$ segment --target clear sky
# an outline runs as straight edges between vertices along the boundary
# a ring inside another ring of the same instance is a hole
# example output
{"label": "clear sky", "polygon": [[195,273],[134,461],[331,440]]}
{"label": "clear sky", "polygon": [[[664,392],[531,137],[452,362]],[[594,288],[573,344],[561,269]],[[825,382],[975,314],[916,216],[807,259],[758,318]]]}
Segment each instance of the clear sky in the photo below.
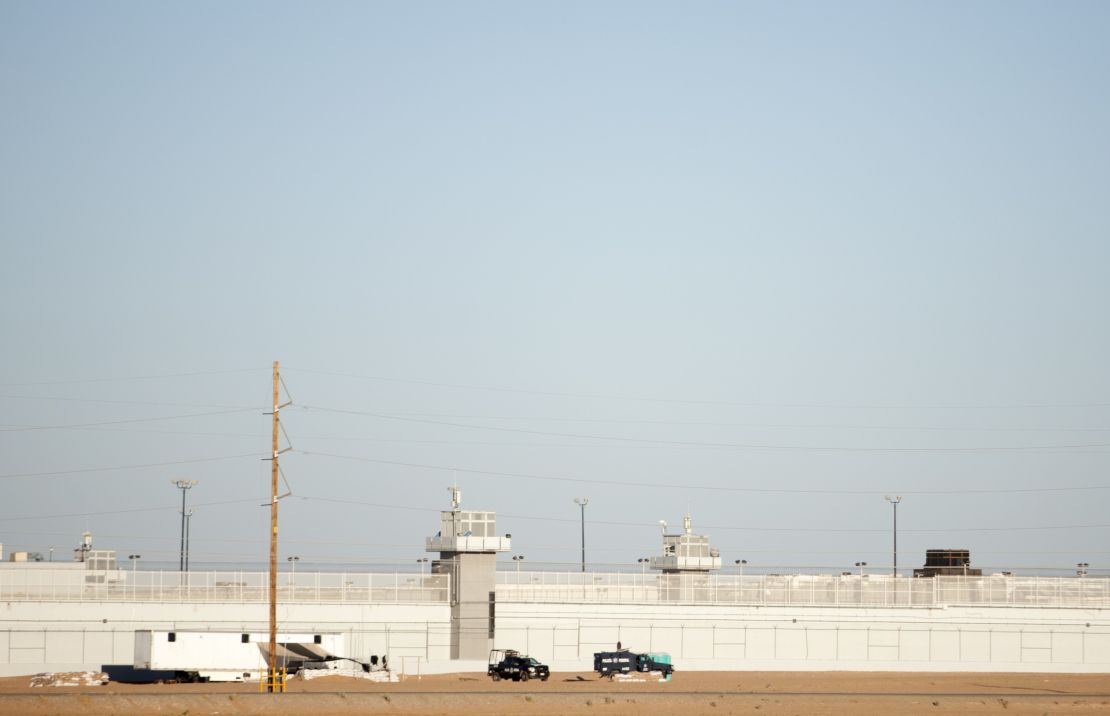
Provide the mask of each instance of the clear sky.
{"label": "clear sky", "polygon": [[5,549],[69,554],[87,528],[98,546],[176,566],[180,495],[170,480],[191,478],[193,565],[265,563],[267,534],[270,362],[279,359],[294,404],[282,414],[294,450],[282,460],[294,496],[282,501],[282,554],[311,563],[414,568],[457,479],[465,508],[494,510],[526,562],[573,566],[579,557],[578,496],[587,496],[587,559],[599,568],[638,569],[635,559],[660,552],[658,519],[678,527],[687,508],[729,565],[743,557],[753,568],[841,570],[860,560],[890,567],[892,513],[883,495],[899,493],[899,566],[921,566],[927,547],[964,547],[986,569],[1110,567],[1110,83],[1110,6],[1102,2],[854,3],[10,2],[0,4],[0,532]]}

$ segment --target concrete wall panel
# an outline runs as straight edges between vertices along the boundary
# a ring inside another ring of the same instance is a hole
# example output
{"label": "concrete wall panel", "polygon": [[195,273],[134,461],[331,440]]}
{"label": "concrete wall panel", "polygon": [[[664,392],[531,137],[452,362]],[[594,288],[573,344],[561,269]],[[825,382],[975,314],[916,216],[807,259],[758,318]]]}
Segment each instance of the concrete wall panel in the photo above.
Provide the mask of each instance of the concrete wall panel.
{"label": "concrete wall panel", "polygon": [[681,651],[683,658],[702,659],[712,659],[715,655],[715,627],[699,627],[685,626],[682,630],[682,647]]}
{"label": "concrete wall panel", "polygon": [[493,647],[497,649],[511,649],[526,652],[525,644],[527,640],[529,628],[523,625],[518,625],[508,626],[506,625],[498,628]]}
{"label": "concrete wall panel", "polygon": [[836,629],[807,627],[805,631],[806,639],[806,648],[807,658],[811,660],[834,661],[837,657],[837,634]]}
{"label": "concrete wall panel", "polygon": [[953,629],[933,629],[930,633],[930,661],[939,662],[960,662],[960,635],[958,631]]}
{"label": "concrete wall panel", "polygon": [[1021,662],[1021,633],[1017,631],[1001,630],[991,631],[991,661],[1002,664]]}
{"label": "concrete wall panel", "polygon": [[745,639],[746,631],[742,626],[728,624],[717,626],[715,633],[715,658],[725,660],[736,660],[744,658],[746,645]]}
{"label": "concrete wall panel", "polygon": [[751,660],[770,659],[775,659],[775,652],[776,638],[774,629],[766,627],[749,627],[746,635],[747,647],[746,658]]}
{"label": "concrete wall panel", "polygon": [[1106,665],[1110,665],[1110,632],[1093,633],[1085,630],[1084,634],[1083,645],[1084,663],[1089,664]]}
{"label": "concrete wall panel", "polygon": [[925,662],[929,660],[929,632],[925,629],[907,629],[899,630],[899,658],[904,661],[915,662]]}
{"label": "concrete wall panel", "polygon": [[648,646],[651,642],[651,632],[652,630],[650,625],[632,625],[622,624],[619,630],[619,640],[624,648],[627,648],[633,651],[649,651]]}
{"label": "concrete wall panel", "polygon": [[683,651],[683,630],[681,625],[654,626],[651,631],[651,643],[648,650],[654,652],[666,652],[677,658],[682,658]]}
{"label": "concrete wall panel", "polygon": [[1052,634],[1046,631],[1023,631],[1021,641],[1021,661],[1028,663],[1047,663],[1052,661]]}
{"label": "concrete wall panel", "polygon": [[579,630],[579,638],[584,654],[591,655],[595,652],[613,650],[620,639],[620,631],[617,625],[603,625],[583,624]]}
{"label": "concrete wall panel", "polygon": [[802,627],[788,625],[775,630],[776,635],[775,658],[780,659],[803,660],[808,658],[806,630]]}
{"label": "concrete wall panel", "polygon": [[961,630],[960,635],[960,661],[966,661],[985,662],[990,660],[990,632],[985,630]]}
{"label": "concrete wall panel", "polygon": [[[12,648],[9,653],[9,664],[14,665],[41,665],[49,663],[46,658],[46,650],[43,648]],[[25,673],[33,673],[44,670],[41,668],[34,668],[29,670],[17,671],[11,672],[16,674]]]}
{"label": "concrete wall panel", "polygon": [[1083,663],[1083,635],[1079,632],[1054,632],[1052,636],[1052,661],[1064,663]]}
{"label": "concrete wall panel", "polygon": [[33,631],[16,631],[10,632],[10,649],[45,649],[46,645],[46,630],[35,630]]}
{"label": "concrete wall panel", "polygon": [[556,625],[553,635],[553,650],[552,661],[578,661],[588,656],[581,654],[577,628],[572,626],[562,626]]}
{"label": "concrete wall panel", "polygon": [[1050,649],[1052,646],[1052,633],[1045,631],[1029,630],[1023,632],[1022,639],[1022,649]]}
{"label": "concrete wall panel", "polygon": [[886,662],[897,661],[899,657],[899,635],[897,630],[892,628],[871,628],[867,630],[868,648],[867,657],[869,661]]}
{"label": "concrete wall panel", "polygon": [[868,657],[868,635],[866,629],[852,628],[840,628],[837,634],[837,648],[838,660],[847,661],[866,661]]}
{"label": "concrete wall panel", "polygon": [[[116,663],[133,663],[132,661],[122,662],[116,661],[115,650],[115,637],[112,631],[86,631],[82,636],[81,657],[73,660],[77,662],[88,662],[91,655],[102,655],[106,658],[100,663],[104,665]],[[132,648],[129,653],[133,651],[133,639]]]}
{"label": "concrete wall panel", "polygon": [[529,627],[525,634],[524,647],[524,652],[544,662],[551,661],[553,656],[554,634],[554,630],[549,627]]}

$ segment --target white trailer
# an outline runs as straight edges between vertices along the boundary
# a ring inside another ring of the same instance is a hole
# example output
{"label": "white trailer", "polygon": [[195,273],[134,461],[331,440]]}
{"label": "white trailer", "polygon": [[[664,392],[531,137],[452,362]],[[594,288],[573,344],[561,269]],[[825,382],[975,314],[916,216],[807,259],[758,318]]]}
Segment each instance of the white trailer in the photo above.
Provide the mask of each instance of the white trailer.
{"label": "white trailer", "polygon": [[[138,670],[172,671],[179,680],[198,681],[248,681],[260,679],[268,668],[269,633],[255,633],[207,631],[167,631],[139,630],[135,632],[134,668]],[[317,661],[346,656],[346,639],[344,634],[328,633],[278,633],[277,666],[293,670],[306,661]]]}

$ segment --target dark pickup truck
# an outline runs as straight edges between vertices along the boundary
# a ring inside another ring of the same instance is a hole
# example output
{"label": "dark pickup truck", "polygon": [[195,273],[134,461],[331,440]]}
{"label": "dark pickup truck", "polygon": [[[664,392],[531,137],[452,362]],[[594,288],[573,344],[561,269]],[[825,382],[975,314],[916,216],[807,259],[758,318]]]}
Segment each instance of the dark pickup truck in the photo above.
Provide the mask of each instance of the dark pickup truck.
{"label": "dark pickup truck", "polygon": [[511,679],[515,681],[526,681],[535,677],[545,682],[550,676],[549,667],[526,655],[521,654],[514,650],[491,650],[489,658],[488,674],[494,682],[503,679]]}

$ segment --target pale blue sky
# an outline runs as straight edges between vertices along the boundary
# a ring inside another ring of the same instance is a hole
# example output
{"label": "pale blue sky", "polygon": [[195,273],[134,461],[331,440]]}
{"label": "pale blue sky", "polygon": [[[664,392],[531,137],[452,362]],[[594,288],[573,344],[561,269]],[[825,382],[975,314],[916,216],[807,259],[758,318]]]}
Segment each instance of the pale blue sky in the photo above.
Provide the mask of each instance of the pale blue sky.
{"label": "pale blue sky", "polygon": [[[234,3],[5,3],[0,6],[0,424],[0,540],[9,549],[71,548],[87,526],[102,546],[177,562],[176,477],[200,480],[190,498],[205,505],[193,520],[194,563],[264,561],[266,464],[269,362],[280,358],[296,405],[285,417],[295,448],[284,463],[297,497],[285,503],[282,551],[306,560],[415,565],[457,467],[466,507],[495,509],[527,560],[573,563],[578,558],[577,495],[588,494],[590,561],[627,565],[658,550],[657,519],[677,525],[687,505],[727,561],[838,570],[860,559],[889,565],[889,492],[1108,487],[1110,459],[1110,207],[1110,11],[1104,3]],[[900,508],[900,567],[919,566],[927,547],[967,547],[982,566],[1022,568],[1110,564],[1105,516],[1110,489],[908,495]],[[246,412],[100,426],[102,422],[214,412],[208,405],[250,407]],[[767,486],[801,493],[744,493]]]}

